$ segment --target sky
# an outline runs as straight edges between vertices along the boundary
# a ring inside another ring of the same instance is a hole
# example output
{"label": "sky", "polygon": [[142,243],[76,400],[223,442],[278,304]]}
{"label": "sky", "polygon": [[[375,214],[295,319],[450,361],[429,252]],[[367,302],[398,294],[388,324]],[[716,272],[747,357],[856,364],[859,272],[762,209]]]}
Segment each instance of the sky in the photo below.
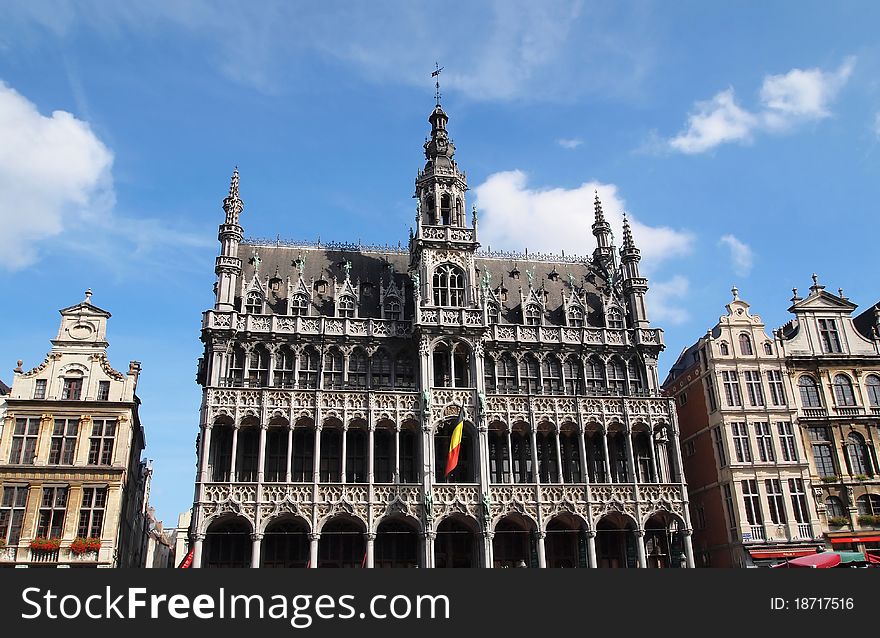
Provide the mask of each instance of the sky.
{"label": "sky", "polygon": [[434,101],[431,72],[439,61],[443,106],[480,218],[480,242],[494,249],[590,254],[593,192],[598,191],[618,239],[623,210],[630,216],[648,280],[651,325],[663,327],[667,348],[660,360],[661,381],[680,351],[716,324],[735,286],[771,329],[786,323],[792,288],[808,289],[811,273],[864,308],[880,300],[872,261],[880,186],[880,4],[868,2],[531,2],[527,1],[219,2],[188,0],[42,2],[1,0],[0,25],[0,296],[0,379],[9,383],[18,358],[27,370],[42,361],[58,328],[58,309],[80,302],[91,287],[93,303],[113,313],[108,328],[110,362],[118,369],[141,360],[140,413],[154,470],[152,503],[167,526],[192,504],[200,389],[195,380],[201,313],[212,306],[217,229],[232,169],[239,166],[246,236],[390,243],[405,242],[414,216],[413,186]]}

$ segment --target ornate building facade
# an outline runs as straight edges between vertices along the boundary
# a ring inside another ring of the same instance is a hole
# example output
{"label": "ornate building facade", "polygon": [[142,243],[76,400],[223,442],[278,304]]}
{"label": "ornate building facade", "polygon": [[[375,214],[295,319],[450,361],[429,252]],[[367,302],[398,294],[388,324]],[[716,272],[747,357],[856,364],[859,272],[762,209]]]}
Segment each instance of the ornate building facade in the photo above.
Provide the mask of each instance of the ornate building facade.
{"label": "ornate building facade", "polygon": [[114,370],[107,358],[106,326],[111,314],[92,304],[90,290],[82,303],[61,310],[61,325],[45,361],[29,371],[24,371],[20,360],[15,371],[0,442],[0,567],[136,567],[142,564],[143,510],[147,478],[140,457],[146,443],[138,414],[139,400],[135,393],[141,365],[133,360],[126,374]]}
{"label": "ornate building facade", "polygon": [[[243,240],[238,172],[234,172],[219,231],[214,308],[204,313],[198,382],[203,386],[197,472],[191,530],[195,567],[693,567],[686,488],[682,474],[674,405],[659,392],[656,358],[663,347],[662,330],[650,327],[645,301],[647,282],[639,273],[639,251],[626,221],[620,251],[612,244],[611,228],[596,197],[592,230],[597,246],[590,257],[479,252],[477,210],[467,217],[466,176],[456,161],[440,101],[429,117],[431,136],[424,146],[426,164],[415,177],[416,225],[406,248]],[[467,415],[458,467],[444,476],[452,424],[462,405]]]}
{"label": "ornate building facade", "polygon": [[782,350],[765,331],[765,325],[733,288],[733,300],[726,305],[727,312],[713,328],[680,355],[663,384],[664,391],[676,400],[681,433],[684,467],[688,481],[697,565],[703,567],[761,566],[816,552],[824,543],[812,492],[810,466],[803,445],[804,432],[798,426],[798,408]]}
{"label": "ornate building facade", "polygon": [[833,549],[864,551],[880,558],[880,474],[878,470],[877,446],[880,442],[880,341],[876,305],[855,318],[851,315],[857,307],[839,288],[837,296],[827,291],[815,274],[807,297],[800,297],[795,289],[789,311],[796,316],[777,332],[778,342],[795,385],[799,422],[811,467],[813,491],[826,543]]}

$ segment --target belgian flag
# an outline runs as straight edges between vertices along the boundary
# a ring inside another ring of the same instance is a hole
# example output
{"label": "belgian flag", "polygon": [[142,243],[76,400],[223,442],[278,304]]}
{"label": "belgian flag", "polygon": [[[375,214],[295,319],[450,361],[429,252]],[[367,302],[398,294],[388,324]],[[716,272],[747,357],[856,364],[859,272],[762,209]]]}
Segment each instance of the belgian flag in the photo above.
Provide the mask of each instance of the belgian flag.
{"label": "belgian flag", "polygon": [[446,477],[457,467],[463,432],[463,425],[465,418],[464,406],[460,406],[460,410],[451,436],[445,475]]}

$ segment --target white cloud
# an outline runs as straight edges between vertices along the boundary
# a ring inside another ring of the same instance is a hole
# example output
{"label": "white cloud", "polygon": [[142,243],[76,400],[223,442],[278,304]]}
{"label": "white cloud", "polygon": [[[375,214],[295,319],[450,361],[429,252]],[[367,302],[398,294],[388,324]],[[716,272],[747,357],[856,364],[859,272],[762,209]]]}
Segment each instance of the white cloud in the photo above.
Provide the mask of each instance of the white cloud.
{"label": "white cloud", "polygon": [[690,318],[688,311],[683,307],[677,305],[675,301],[681,301],[687,297],[689,292],[689,280],[683,276],[677,275],[667,280],[654,282],[650,287],[647,295],[648,315],[653,323],[667,323],[677,325],[687,322]]}
{"label": "white cloud", "polygon": [[752,249],[747,245],[731,234],[726,234],[720,238],[719,243],[728,247],[730,251],[730,258],[733,263],[734,270],[738,275],[745,276],[749,275],[753,266],[754,256]]}
{"label": "white cloud", "polygon": [[576,138],[562,138],[557,140],[558,145],[566,149],[575,149],[583,144],[583,140]]}
{"label": "white cloud", "polygon": [[21,269],[37,260],[37,246],[40,241],[60,234],[66,226],[85,215],[97,216],[113,204],[111,170],[113,155],[86,124],[65,111],[55,111],[48,117],[39,113],[35,105],[0,81],[0,178],[0,253],[2,266],[10,270]]}
{"label": "white cloud", "polygon": [[[594,219],[594,197],[597,190],[602,203],[605,215],[614,230],[618,246],[620,242],[624,202],[615,185],[591,181],[572,189],[558,188],[529,188],[527,174],[518,170],[494,173],[475,189],[480,216],[480,243],[497,249],[514,250],[527,248],[531,251],[587,255],[592,253],[596,243],[591,230]],[[695,239],[690,232],[662,226],[649,226],[630,216],[634,238],[643,258],[643,270],[649,272],[664,260],[688,254]]]}
{"label": "white cloud", "polygon": [[43,252],[55,247],[112,263],[117,274],[134,260],[153,259],[153,263],[167,264],[168,260],[153,253],[167,247],[180,246],[197,247],[210,245],[210,235],[201,236],[177,229],[154,218],[128,218],[115,214],[116,197],[112,177],[113,154],[95,134],[87,123],[64,111],[55,111],[49,116],[41,114],[36,105],[0,80],[0,230],[0,269],[16,271],[35,263]]}
{"label": "white cloud", "polygon": [[732,87],[722,91],[708,101],[697,102],[684,130],[668,141],[668,148],[688,154],[701,153],[728,142],[749,142],[757,132],[779,133],[790,130],[803,123],[822,119],[831,116],[830,104],[849,79],[855,64],[855,57],[848,57],[835,71],[823,71],[817,68],[804,70],[795,68],[785,74],[765,76],[760,92],[761,108],[754,112],[745,109],[736,103]]}

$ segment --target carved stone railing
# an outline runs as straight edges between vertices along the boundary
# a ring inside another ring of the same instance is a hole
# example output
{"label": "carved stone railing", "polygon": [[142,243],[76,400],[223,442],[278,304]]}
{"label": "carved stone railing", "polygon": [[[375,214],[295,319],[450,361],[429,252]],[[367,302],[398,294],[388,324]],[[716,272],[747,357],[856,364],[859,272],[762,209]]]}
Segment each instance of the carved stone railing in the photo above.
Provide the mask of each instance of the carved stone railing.
{"label": "carved stone railing", "polygon": [[280,502],[285,500],[298,503],[310,503],[313,499],[313,485],[309,483],[301,484],[266,484],[262,485],[261,494],[261,501],[266,502]]}
{"label": "carved stone railing", "polygon": [[823,418],[827,417],[827,410],[824,408],[803,408],[803,418]]}
{"label": "carved stone railing", "polygon": [[357,484],[348,483],[344,484],[318,484],[318,502],[332,502],[347,501],[353,503],[361,503],[369,501],[369,486],[366,484]]}
{"label": "carved stone railing", "polygon": [[424,308],[420,310],[420,325],[426,325],[470,327],[480,327],[484,325],[484,317],[482,309],[456,308]]}
{"label": "carved stone railing", "polygon": [[860,407],[854,407],[834,406],[833,411],[839,416],[860,416],[865,414],[864,408]]}
{"label": "carved stone railing", "polygon": [[311,391],[295,390],[287,391],[272,389],[261,390],[249,389],[232,389],[224,387],[209,387],[206,392],[206,404],[211,409],[230,413],[237,408],[251,409],[258,414],[265,406],[270,414],[279,410],[283,413],[314,409],[319,401],[321,408],[341,410],[345,409],[363,411],[371,409],[389,411],[405,411],[415,415],[420,407],[419,395],[413,391],[361,391],[331,390]]}
{"label": "carved stone railing", "polygon": [[256,502],[257,491],[257,487],[255,483],[209,483],[204,485],[204,494],[201,502],[221,503],[227,501],[236,501],[242,503],[251,503]]}
{"label": "carved stone railing", "polygon": [[631,418],[642,418],[647,421],[660,418],[670,422],[672,417],[668,398],[662,397],[599,397],[532,395],[493,395],[486,397],[486,408],[488,413],[494,417],[503,417],[506,413],[519,414],[531,411],[536,414],[559,414],[561,420],[570,419],[579,412],[585,416],[594,417],[603,414],[621,417],[628,412]]}
{"label": "carved stone railing", "polygon": [[554,343],[624,346],[639,344],[663,345],[662,330],[657,329],[620,330],[604,328],[548,326],[526,326],[515,324],[492,324],[488,335],[488,339],[503,342]]}
{"label": "carved stone railing", "polygon": [[14,547],[6,547],[0,548],[0,562],[14,562],[16,558],[16,554],[17,548],[13,546]]}
{"label": "carved stone railing", "polygon": [[51,550],[36,550],[30,549],[30,562],[37,563],[57,563],[59,559],[60,551],[59,549]]}
{"label": "carved stone railing", "polygon": [[459,227],[455,227],[447,225],[433,226],[422,225],[421,230],[421,235],[423,239],[429,240],[442,241],[452,243],[459,242],[472,243],[476,240],[474,228]]}
{"label": "carved stone railing", "polygon": [[412,322],[367,318],[348,318],[241,314],[237,312],[224,312],[209,310],[204,313],[202,327],[206,329],[234,330],[238,332],[281,334],[334,335],[376,337],[410,337],[412,333]]}

